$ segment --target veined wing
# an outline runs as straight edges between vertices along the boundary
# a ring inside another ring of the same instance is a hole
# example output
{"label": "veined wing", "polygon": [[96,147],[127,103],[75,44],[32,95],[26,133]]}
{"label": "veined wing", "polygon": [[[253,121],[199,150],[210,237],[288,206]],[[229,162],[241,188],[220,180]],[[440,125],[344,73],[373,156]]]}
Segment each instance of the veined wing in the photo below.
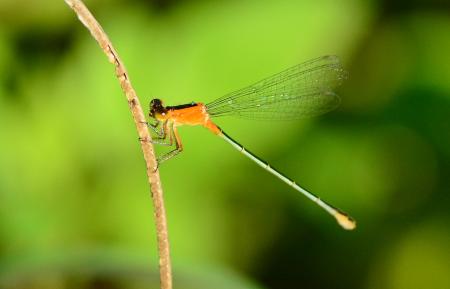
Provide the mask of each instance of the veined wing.
{"label": "veined wing", "polygon": [[244,118],[274,120],[282,120],[295,119],[314,116],[322,114],[334,109],[340,104],[340,98],[332,91],[346,78],[347,73],[343,68],[337,56],[324,56],[297,65],[247,87],[228,94],[206,105],[208,113],[213,117],[230,115]]}

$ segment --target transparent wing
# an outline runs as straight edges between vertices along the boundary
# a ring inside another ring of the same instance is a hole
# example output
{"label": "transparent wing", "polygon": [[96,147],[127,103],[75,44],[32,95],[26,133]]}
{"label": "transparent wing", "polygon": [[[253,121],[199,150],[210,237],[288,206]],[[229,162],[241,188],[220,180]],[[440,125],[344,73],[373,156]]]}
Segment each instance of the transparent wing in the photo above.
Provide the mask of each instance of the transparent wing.
{"label": "transparent wing", "polygon": [[341,99],[332,91],[346,78],[347,74],[343,68],[337,56],[324,56],[297,65],[247,87],[226,95],[206,105],[208,113],[213,117],[233,115],[234,116],[253,119],[282,120],[295,119],[314,116],[322,114],[334,109],[339,105]]}

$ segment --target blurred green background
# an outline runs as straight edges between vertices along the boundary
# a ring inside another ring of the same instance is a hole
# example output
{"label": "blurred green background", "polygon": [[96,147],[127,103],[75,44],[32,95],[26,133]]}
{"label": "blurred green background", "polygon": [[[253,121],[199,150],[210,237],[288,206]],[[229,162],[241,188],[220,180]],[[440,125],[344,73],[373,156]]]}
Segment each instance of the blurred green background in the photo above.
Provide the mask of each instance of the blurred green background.
{"label": "blurred green background", "polygon": [[[307,188],[354,215],[359,227],[353,232],[343,231],[332,219],[306,199],[235,151],[226,143],[201,127],[180,128],[186,151],[161,167],[169,224],[175,288],[285,288],[450,289],[450,3],[446,1],[359,1],[355,0],[277,1],[183,1],[165,0],[149,1],[91,0],[86,3],[108,33],[126,65],[143,105],[158,96],[171,106],[192,101],[206,102],[305,60],[328,54],[340,55],[350,77],[339,90],[343,102],[338,110],[318,118],[291,122],[260,122],[221,118],[216,121],[231,136]],[[152,206],[140,146],[125,98],[114,75],[113,67],[95,42],[63,1],[0,0],[0,288],[158,288],[157,255]]]}

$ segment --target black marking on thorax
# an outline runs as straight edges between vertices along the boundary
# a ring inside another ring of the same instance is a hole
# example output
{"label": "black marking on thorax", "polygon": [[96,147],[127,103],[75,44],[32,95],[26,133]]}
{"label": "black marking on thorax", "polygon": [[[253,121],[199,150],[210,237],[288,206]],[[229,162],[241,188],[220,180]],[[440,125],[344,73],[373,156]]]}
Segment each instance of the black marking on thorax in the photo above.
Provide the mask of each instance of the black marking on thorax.
{"label": "black marking on thorax", "polygon": [[197,103],[193,102],[190,103],[186,104],[185,104],[174,106],[167,106],[166,109],[171,110],[178,110],[187,108],[197,106]]}

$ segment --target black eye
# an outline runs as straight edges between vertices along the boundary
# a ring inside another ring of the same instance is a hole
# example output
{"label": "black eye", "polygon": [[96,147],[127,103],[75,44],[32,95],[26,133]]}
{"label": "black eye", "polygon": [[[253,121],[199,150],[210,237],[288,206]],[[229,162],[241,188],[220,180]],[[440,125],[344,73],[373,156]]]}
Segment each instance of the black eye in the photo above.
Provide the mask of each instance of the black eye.
{"label": "black eye", "polygon": [[161,107],[162,105],[162,101],[159,99],[153,99],[152,101],[151,99],[150,106],[151,107]]}

